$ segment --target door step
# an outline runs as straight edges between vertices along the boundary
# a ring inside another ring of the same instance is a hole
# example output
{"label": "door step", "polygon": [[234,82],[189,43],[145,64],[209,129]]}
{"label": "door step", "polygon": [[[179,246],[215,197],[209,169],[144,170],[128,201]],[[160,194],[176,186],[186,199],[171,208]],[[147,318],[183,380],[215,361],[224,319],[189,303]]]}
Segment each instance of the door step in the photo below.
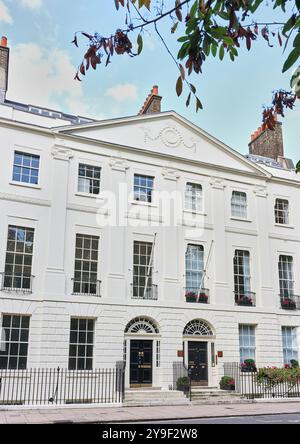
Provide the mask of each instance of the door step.
{"label": "door step", "polygon": [[235,392],[227,391],[228,390],[213,389],[202,389],[192,390],[192,404],[219,404],[242,403],[246,403],[250,401],[241,397],[241,395]]}
{"label": "door step", "polygon": [[136,391],[131,389],[125,391],[125,398],[122,406],[140,406],[163,405],[186,405],[190,403],[187,398],[182,391],[168,390],[140,390]]}

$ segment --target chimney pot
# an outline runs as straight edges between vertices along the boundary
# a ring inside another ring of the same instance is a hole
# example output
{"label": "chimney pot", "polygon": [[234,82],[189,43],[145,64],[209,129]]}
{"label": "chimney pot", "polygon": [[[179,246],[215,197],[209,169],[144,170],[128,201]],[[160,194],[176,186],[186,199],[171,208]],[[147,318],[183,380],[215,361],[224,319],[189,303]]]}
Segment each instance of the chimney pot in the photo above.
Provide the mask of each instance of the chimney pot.
{"label": "chimney pot", "polygon": [[7,42],[8,44],[7,39],[7,37],[6,36],[2,36],[1,40],[1,44],[0,46],[5,47],[7,47]]}

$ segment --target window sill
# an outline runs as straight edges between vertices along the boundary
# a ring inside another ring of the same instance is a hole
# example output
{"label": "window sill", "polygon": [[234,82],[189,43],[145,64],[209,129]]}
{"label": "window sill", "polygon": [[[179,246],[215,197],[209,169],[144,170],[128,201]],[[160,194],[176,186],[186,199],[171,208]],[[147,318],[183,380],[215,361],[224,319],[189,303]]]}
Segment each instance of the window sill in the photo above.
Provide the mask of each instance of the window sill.
{"label": "window sill", "polygon": [[158,206],[158,205],[152,202],[138,201],[133,200],[129,203],[131,203],[131,205],[135,205],[149,207],[153,207],[157,208]]}
{"label": "window sill", "polygon": [[79,192],[76,192],[75,195],[80,197],[84,197],[94,199],[99,199],[103,200],[104,199],[101,195],[101,193],[99,194],[95,194]]}
{"label": "window sill", "polygon": [[251,219],[245,218],[234,217],[230,217],[230,220],[232,220],[246,222],[251,223],[252,221]]}
{"label": "window sill", "polygon": [[188,210],[189,209],[184,209],[183,212],[186,213],[193,215],[207,216],[207,213],[202,212],[198,211]]}
{"label": "window sill", "polygon": [[275,223],[274,226],[277,227],[281,227],[289,229],[294,229],[295,227],[291,225],[287,224],[281,224]]}
{"label": "window sill", "polygon": [[23,187],[27,188],[40,190],[41,188],[41,186],[37,184],[38,185],[26,183],[20,182],[10,181],[9,184],[15,186]]}

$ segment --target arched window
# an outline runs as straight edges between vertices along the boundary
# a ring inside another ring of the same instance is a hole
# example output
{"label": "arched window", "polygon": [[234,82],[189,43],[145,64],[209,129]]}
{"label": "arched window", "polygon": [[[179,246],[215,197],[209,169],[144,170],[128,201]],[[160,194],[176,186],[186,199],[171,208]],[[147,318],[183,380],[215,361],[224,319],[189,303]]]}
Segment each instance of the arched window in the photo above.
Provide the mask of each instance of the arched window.
{"label": "arched window", "polygon": [[156,325],[154,321],[148,318],[144,317],[137,317],[130,321],[127,325],[125,329],[125,333],[136,334],[158,334],[159,332],[158,326]]}
{"label": "arched window", "polygon": [[208,324],[203,321],[197,319],[189,322],[185,327],[183,333],[184,336],[213,336],[214,334],[211,328]]}

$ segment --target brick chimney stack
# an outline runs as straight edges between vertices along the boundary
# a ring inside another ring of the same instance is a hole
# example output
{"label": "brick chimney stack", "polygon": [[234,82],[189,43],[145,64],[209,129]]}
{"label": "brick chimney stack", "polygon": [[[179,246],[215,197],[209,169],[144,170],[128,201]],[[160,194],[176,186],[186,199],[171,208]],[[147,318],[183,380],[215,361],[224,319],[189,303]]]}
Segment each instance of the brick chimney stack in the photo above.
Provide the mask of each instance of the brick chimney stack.
{"label": "brick chimney stack", "polygon": [[159,94],[157,85],[154,85],[152,89],[150,94],[149,94],[142,107],[138,114],[139,115],[149,114],[160,113],[161,111],[161,104],[162,98]]}
{"label": "brick chimney stack", "polygon": [[0,46],[0,103],[5,101],[8,87],[8,79],[9,57],[9,49],[7,45],[7,38],[3,36],[1,39]]}
{"label": "brick chimney stack", "polygon": [[277,121],[276,123],[275,130],[265,129],[263,125],[256,130],[251,136],[251,141],[249,144],[249,153],[255,155],[271,158],[277,161],[280,158],[284,158],[284,151],[282,129],[282,123]]}

